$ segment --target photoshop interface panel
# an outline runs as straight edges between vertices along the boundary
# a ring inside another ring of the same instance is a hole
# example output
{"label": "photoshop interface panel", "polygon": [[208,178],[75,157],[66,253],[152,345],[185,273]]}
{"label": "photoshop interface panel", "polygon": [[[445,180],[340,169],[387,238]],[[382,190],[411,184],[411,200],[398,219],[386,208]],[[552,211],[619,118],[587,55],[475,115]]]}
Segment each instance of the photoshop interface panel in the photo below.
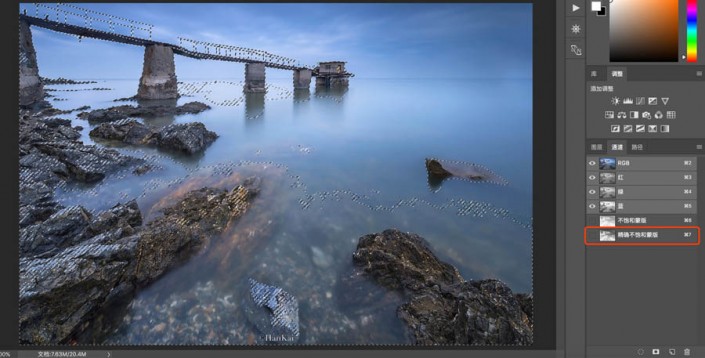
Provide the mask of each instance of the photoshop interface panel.
{"label": "photoshop interface panel", "polygon": [[257,357],[261,356],[556,357],[705,357],[705,251],[702,247],[700,203],[705,202],[705,73],[703,0],[501,0],[440,3],[418,2],[214,3],[6,3],[2,13],[8,47],[7,90],[19,104],[17,122],[10,99],[4,123],[5,171],[3,227],[8,228],[0,250],[0,357]]}

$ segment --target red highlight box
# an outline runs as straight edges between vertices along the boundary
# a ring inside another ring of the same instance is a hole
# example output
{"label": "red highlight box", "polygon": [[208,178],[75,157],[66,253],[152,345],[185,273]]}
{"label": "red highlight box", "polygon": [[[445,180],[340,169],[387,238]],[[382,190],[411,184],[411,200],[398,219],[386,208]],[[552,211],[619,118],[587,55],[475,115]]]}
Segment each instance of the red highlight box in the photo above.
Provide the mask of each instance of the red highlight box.
{"label": "red highlight box", "polygon": [[[587,246],[662,246],[699,246],[701,243],[701,230],[699,226],[616,226],[612,227],[596,226],[586,226],[584,229],[584,244]],[[588,229],[612,230],[617,229],[697,229],[697,242],[587,242],[587,233]]]}

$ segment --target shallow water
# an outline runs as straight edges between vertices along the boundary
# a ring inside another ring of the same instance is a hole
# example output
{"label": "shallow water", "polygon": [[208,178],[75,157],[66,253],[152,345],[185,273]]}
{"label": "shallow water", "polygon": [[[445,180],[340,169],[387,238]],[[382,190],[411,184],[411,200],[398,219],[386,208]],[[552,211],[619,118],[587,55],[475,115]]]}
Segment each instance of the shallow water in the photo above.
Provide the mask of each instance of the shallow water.
{"label": "shallow water", "polygon": [[[136,197],[145,216],[152,205],[180,184],[179,180],[206,172],[213,175],[230,169],[262,175],[269,192],[255,200],[252,209],[229,235],[252,235],[259,240],[243,257],[235,255],[224,264],[214,266],[208,251],[170,273],[140,293],[129,310],[125,322],[107,342],[126,344],[238,344],[259,343],[238,307],[249,276],[293,293],[300,303],[301,343],[314,344],[345,343],[408,343],[395,318],[392,303],[373,311],[352,310],[339,304],[336,282],[351,266],[351,255],[360,236],[390,228],[417,233],[427,240],[438,257],[456,266],[466,279],[499,278],[517,292],[531,292],[532,81],[528,80],[352,79],[348,90],[293,92],[290,79],[269,78],[268,94],[243,96],[239,79],[183,81],[178,104],[199,100],[214,108],[197,115],[147,119],[143,122],[156,126],[199,120],[220,136],[202,155],[188,158],[151,149],[103,143],[130,155],[146,158],[156,169],[139,177],[127,172],[112,176],[95,186],[64,186],[57,195],[65,204],[81,204],[93,210],[101,210]],[[113,99],[133,96],[137,87],[137,80],[100,80],[96,85],[51,85],[54,106],[63,110],[88,105],[93,109],[119,105]],[[423,160],[428,157],[480,164],[508,181],[506,186],[460,180],[445,180],[437,191],[430,190]],[[87,133],[92,127],[85,121],[73,118],[74,125],[84,126],[82,141],[93,144]],[[233,247],[213,245],[211,252]],[[82,90],[96,87],[111,88],[103,91]]]}

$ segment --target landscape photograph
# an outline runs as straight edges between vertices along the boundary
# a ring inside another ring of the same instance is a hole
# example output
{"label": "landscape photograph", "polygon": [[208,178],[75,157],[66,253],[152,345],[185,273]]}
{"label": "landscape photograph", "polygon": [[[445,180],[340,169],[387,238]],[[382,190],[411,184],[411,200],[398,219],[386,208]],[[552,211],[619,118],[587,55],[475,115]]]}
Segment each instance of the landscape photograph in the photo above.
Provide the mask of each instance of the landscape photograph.
{"label": "landscape photograph", "polygon": [[528,346],[533,343],[532,214],[533,158],[532,4],[430,3],[21,3],[19,7],[19,334],[21,345],[188,346]]}

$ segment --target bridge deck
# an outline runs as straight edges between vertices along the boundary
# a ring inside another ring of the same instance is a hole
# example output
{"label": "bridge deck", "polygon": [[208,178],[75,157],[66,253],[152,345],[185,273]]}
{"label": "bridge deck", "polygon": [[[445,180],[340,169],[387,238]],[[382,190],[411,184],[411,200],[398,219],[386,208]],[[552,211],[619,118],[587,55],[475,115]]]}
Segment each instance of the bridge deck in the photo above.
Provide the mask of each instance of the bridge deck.
{"label": "bridge deck", "polygon": [[244,63],[264,63],[266,67],[287,70],[294,70],[306,68],[265,61],[258,61],[241,57],[212,54],[189,50],[182,46],[136,37],[129,36],[65,23],[35,17],[23,14],[20,14],[20,20],[26,22],[31,25],[55,31],[89,38],[93,38],[108,41],[140,46],[145,46],[158,44],[171,47],[174,53],[187,57],[198,59],[203,59]]}

